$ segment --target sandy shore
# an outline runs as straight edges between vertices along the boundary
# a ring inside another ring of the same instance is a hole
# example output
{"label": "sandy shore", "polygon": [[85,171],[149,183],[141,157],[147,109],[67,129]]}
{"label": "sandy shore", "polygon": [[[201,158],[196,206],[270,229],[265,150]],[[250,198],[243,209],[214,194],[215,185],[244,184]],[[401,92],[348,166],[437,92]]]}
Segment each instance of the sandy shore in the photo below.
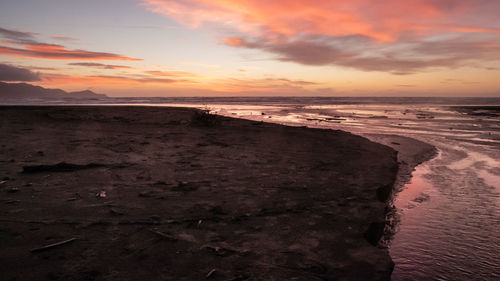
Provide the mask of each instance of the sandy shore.
{"label": "sandy shore", "polygon": [[230,118],[198,115],[194,109],[149,107],[0,107],[0,274],[1,280],[389,280],[393,265],[386,248],[374,246],[382,234],[387,203],[398,171],[396,152],[388,147],[342,131],[290,127]]}
{"label": "sandy shore", "polygon": [[[401,188],[411,179],[411,174],[416,166],[431,159],[437,155],[437,149],[433,146],[427,143],[408,137],[396,135],[373,134],[366,136],[372,141],[383,144],[392,148],[398,152],[398,163],[399,167],[398,176],[395,185],[396,191]],[[392,194],[396,196],[398,194]]]}

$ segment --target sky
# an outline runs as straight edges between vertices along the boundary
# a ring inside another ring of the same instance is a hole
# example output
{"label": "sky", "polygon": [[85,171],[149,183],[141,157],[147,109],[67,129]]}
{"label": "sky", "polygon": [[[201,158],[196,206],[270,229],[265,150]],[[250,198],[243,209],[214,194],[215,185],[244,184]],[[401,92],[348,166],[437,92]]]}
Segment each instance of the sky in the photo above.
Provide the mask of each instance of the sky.
{"label": "sky", "polygon": [[278,0],[45,0],[0,0],[0,82],[23,82],[70,91],[89,90],[117,97],[151,96],[439,96],[500,97],[500,1],[495,0]]}

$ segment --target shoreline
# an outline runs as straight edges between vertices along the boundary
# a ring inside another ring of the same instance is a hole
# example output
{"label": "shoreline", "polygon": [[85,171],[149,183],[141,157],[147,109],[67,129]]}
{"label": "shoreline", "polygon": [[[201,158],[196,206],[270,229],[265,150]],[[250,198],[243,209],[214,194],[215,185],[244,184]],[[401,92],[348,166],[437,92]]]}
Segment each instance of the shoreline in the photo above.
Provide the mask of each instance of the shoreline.
{"label": "shoreline", "polygon": [[410,182],[413,177],[413,173],[418,166],[435,158],[439,152],[435,146],[413,138],[397,135],[372,134],[367,136],[371,140],[390,147],[398,152],[398,173],[393,188],[390,200],[388,202],[386,217],[387,226],[384,231],[384,235],[380,243],[390,248],[390,242],[397,233],[397,228],[400,222],[399,215],[394,204],[394,200],[402,190],[406,184]]}
{"label": "shoreline", "polygon": [[370,134],[366,136],[371,140],[390,147],[398,152],[398,160],[399,170],[397,179],[394,186],[396,194],[400,191],[403,186],[411,180],[413,172],[417,166],[433,159],[438,155],[438,149],[434,146],[428,143],[409,137],[397,135],[374,134]]}
{"label": "shoreline", "polygon": [[[1,202],[5,206],[0,218],[5,223],[0,231],[5,251],[0,255],[2,278],[7,280],[17,276],[18,280],[43,279],[139,279],[222,280],[233,278],[244,280],[298,278],[302,280],[333,278],[376,280],[389,280],[393,265],[386,248],[374,246],[382,235],[379,225],[385,226],[385,210],[389,200],[379,190],[394,186],[398,169],[395,150],[344,131],[295,127],[201,114],[196,109],[159,107],[57,107],[43,106],[12,107],[1,106],[0,131],[9,138],[0,141],[0,148],[5,158],[0,164],[2,173]],[[55,244],[60,246],[33,253],[28,250]],[[27,268],[14,270],[13,261]]]}

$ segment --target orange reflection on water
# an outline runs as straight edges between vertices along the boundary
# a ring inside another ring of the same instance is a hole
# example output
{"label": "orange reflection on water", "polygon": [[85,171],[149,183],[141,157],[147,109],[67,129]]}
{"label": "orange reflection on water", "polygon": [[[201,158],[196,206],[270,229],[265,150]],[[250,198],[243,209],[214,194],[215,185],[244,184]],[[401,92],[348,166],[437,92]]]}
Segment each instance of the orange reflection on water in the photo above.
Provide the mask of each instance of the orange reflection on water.
{"label": "orange reflection on water", "polygon": [[399,209],[412,209],[418,204],[424,203],[426,201],[430,200],[431,187],[431,183],[425,178],[425,174],[429,173],[428,166],[424,164],[417,167],[415,171],[412,173],[412,177],[409,183],[405,184],[403,188],[396,196],[394,204]]}

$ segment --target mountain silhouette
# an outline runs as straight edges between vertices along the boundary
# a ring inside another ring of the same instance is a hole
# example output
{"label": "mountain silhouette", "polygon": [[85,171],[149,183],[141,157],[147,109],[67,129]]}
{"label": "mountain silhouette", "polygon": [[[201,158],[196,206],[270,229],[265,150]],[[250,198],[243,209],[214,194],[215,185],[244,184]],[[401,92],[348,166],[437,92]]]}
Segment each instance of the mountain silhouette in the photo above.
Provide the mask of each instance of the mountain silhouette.
{"label": "mountain silhouette", "polygon": [[0,82],[0,100],[13,100],[36,99],[48,100],[61,99],[98,99],[109,98],[103,94],[98,94],[88,90],[72,92],[67,92],[63,90],[59,89],[50,89],[25,83],[8,83]]}

